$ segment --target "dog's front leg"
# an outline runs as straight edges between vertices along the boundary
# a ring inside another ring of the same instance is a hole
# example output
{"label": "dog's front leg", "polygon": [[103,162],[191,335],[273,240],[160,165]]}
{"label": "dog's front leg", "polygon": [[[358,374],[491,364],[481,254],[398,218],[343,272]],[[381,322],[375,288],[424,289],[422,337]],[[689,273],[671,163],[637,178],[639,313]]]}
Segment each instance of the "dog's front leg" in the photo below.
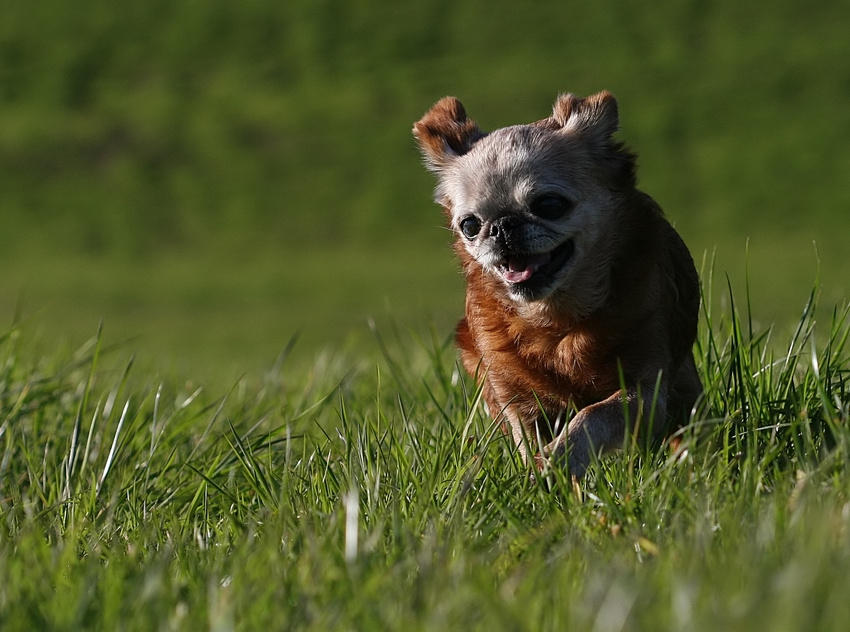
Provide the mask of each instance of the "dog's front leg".
{"label": "dog's front leg", "polygon": [[582,409],[570,422],[563,432],[543,448],[542,453],[535,456],[535,463],[539,471],[544,471],[548,466],[563,464],[564,456],[571,475],[582,478],[593,459],[623,447],[627,429],[642,436],[652,437],[661,429],[666,419],[666,389],[663,385],[659,390],[634,388],[618,391],[606,399]]}

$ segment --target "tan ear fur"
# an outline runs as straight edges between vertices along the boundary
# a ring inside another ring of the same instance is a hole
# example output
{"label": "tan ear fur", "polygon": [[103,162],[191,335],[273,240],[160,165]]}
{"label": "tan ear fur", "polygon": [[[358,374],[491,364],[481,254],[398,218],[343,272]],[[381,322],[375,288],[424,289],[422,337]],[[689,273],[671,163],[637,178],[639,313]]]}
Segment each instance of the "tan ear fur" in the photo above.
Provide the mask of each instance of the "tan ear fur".
{"label": "tan ear fur", "polygon": [[586,98],[579,98],[572,94],[564,94],[559,96],[553,108],[552,118],[565,132],[569,131],[580,134],[588,134],[599,140],[608,140],[619,128],[618,108],[616,98],[609,91],[603,91]]}
{"label": "tan ear fur", "polygon": [[459,100],[453,97],[445,97],[436,103],[413,127],[413,133],[430,168],[434,170],[443,169],[455,159],[469,151],[473,144],[485,135],[475,122],[467,117],[465,109]]}

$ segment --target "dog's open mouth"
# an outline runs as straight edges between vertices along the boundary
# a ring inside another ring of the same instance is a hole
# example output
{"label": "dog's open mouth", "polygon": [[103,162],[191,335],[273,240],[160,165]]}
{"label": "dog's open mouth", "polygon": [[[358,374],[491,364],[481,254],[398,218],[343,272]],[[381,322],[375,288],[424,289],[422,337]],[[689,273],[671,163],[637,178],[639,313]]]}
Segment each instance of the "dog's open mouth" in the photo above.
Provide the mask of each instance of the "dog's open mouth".
{"label": "dog's open mouth", "polygon": [[528,255],[512,255],[504,259],[498,268],[499,272],[504,280],[513,287],[519,288],[543,285],[547,284],[555,273],[562,268],[572,255],[575,249],[574,241],[570,239],[547,253]]}

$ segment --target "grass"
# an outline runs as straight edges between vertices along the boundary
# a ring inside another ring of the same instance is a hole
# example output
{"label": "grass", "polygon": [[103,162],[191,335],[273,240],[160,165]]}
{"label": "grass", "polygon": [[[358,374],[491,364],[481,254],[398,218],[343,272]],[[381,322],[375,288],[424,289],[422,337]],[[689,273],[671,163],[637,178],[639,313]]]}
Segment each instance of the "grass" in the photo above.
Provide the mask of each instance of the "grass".
{"label": "grass", "polygon": [[[271,364],[296,331],[298,339],[288,366],[309,364],[323,348],[367,351],[372,349],[369,319],[384,324],[393,318],[425,328],[430,322],[447,332],[463,308],[463,282],[447,240],[448,231],[434,228],[435,245],[405,242],[370,252],[341,246],[331,251],[311,248],[299,254],[277,253],[213,263],[191,255],[166,257],[144,262],[108,262],[80,257],[69,259],[45,257],[35,262],[15,261],[4,267],[5,282],[0,291],[0,314],[22,314],[19,318],[34,324],[21,334],[47,353],[56,345],[76,348],[90,338],[100,319],[104,320],[103,343],[122,344],[143,363],[172,368],[208,385],[213,381],[223,389],[247,371],[259,371]],[[5,288],[20,287],[20,292],[4,294]]]}
{"label": "grass", "polygon": [[[623,138],[641,154],[641,185],[661,203],[695,254],[716,249],[719,270],[754,270],[749,283],[764,322],[788,322],[790,306],[820,265],[825,305],[847,297],[847,186],[848,7],[804,2],[663,4],[648,12],[635,1],[523,5],[507,2],[341,2],[150,3],[129,9],[99,0],[73,4],[44,0],[0,5],[0,254],[0,313],[20,312],[35,321],[0,334],[0,629],[564,629],[844,629],[848,616],[848,543],[847,316],[808,304],[789,335],[759,325],[748,305],[720,304],[710,287],[696,352],[707,390],[706,409],[676,449],[647,454],[633,448],[596,466],[580,488],[561,479],[535,486],[507,442],[481,413],[474,387],[457,369],[451,343],[441,335],[399,332],[379,317],[379,344],[348,346],[349,332],[382,306],[416,328],[433,316],[436,331],[447,331],[463,299],[410,131],[411,124],[440,96],[457,93],[486,129],[544,116],[557,91],[614,90],[622,105]],[[80,347],[103,316],[104,330]],[[321,342],[335,351],[307,357]]]}
{"label": "grass", "polygon": [[285,352],[270,371],[245,376],[223,394],[140,367],[96,336],[77,352],[50,357],[31,353],[17,328],[3,335],[0,358],[0,621],[1,629],[236,629],[499,629],[844,630],[850,611],[846,567],[850,560],[850,512],[847,311],[816,327],[812,299],[787,341],[751,328],[747,309],[722,312],[707,302],[696,351],[707,393],[704,410],[676,447],[648,453],[633,447],[596,465],[581,486],[560,477],[535,485],[513,449],[482,413],[475,387],[458,371],[451,342],[438,335],[417,336],[390,326],[376,330],[376,353],[353,359],[327,354],[306,371],[289,372]]}

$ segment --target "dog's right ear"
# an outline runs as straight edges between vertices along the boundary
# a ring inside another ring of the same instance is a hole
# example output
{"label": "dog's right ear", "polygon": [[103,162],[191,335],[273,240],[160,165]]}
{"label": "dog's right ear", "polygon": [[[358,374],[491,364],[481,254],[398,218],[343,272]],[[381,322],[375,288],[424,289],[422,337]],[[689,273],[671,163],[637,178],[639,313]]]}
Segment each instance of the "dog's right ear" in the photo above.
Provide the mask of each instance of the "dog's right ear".
{"label": "dog's right ear", "polygon": [[585,98],[579,98],[572,94],[561,94],[554,105],[552,119],[562,130],[577,133],[604,143],[610,142],[612,135],[618,131],[619,125],[618,106],[615,98],[609,91],[603,91]]}
{"label": "dog's right ear", "polygon": [[453,97],[445,97],[435,104],[423,118],[414,124],[413,133],[430,169],[434,171],[439,171],[445,168],[455,159],[468,152],[472,145],[485,135],[473,120],[469,119],[461,102]]}

